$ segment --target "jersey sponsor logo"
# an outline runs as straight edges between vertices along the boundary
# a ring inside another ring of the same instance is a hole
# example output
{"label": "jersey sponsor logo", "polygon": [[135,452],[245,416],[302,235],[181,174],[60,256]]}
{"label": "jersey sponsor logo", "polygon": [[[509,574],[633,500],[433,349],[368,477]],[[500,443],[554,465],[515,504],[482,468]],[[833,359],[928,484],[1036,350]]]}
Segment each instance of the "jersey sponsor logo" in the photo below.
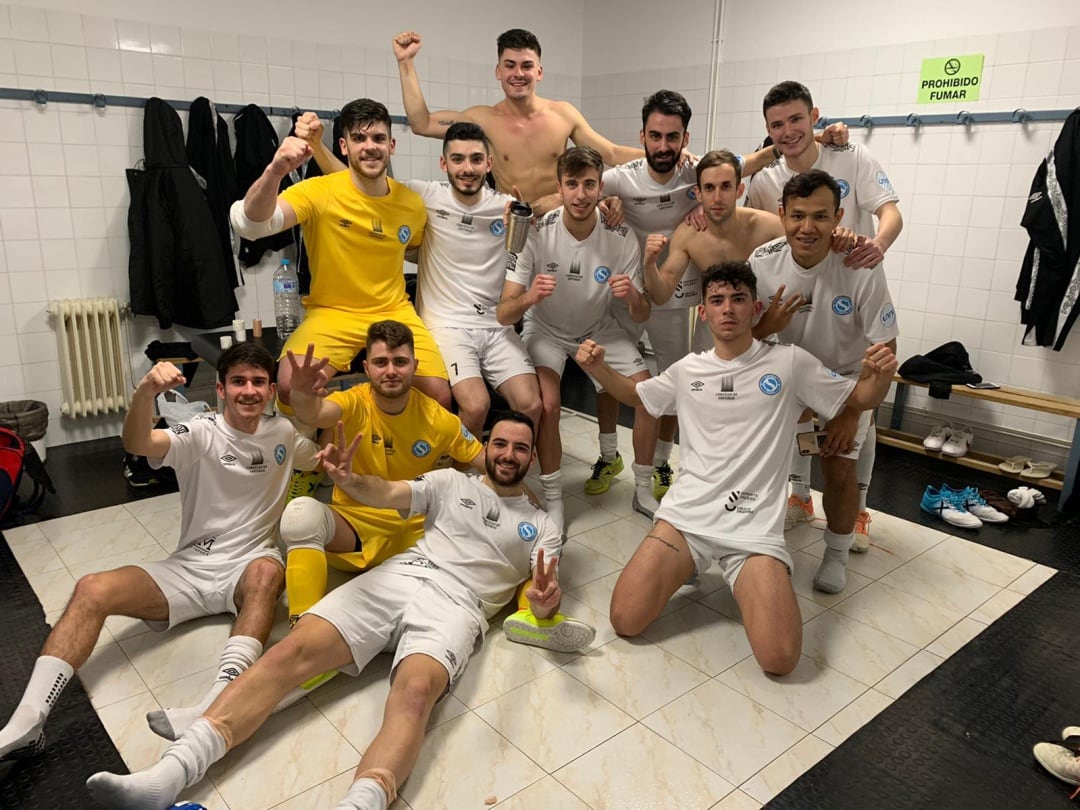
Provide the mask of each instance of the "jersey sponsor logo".
{"label": "jersey sponsor logo", "polygon": [[263,454],[260,449],[256,448],[252,453],[250,462],[248,466],[249,472],[257,473],[258,472],[265,472],[267,468]]}
{"label": "jersey sponsor logo", "polygon": [[776,396],[782,389],[782,381],[778,375],[772,373],[768,373],[759,378],[758,386],[762,393],[768,396]]}
{"label": "jersey sponsor logo", "polygon": [[571,263],[568,273],[568,279],[571,281],[581,281],[582,279],[580,260],[574,259]]}
{"label": "jersey sponsor logo", "polygon": [[1029,196],[1028,201],[1029,204],[1033,204],[1037,203],[1042,200],[1043,196],[1043,191],[1035,191]]}
{"label": "jersey sponsor logo", "polygon": [[892,192],[893,188],[889,179],[884,171],[878,171],[875,175],[875,179],[879,186],[887,191]]}
{"label": "jersey sponsor logo", "polygon": [[787,245],[786,239],[781,239],[761,246],[754,251],[753,258],[762,257],[777,253],[783,250]]}
{"label": "jersey sponsor logo", "polygon": [[738,490],[730,492],[725,500],[724,507],[725,511],[730,512],[735,512],[741,514],[750,514],[755,511],[752,505],[758,498],[758,494],[750,491],[741,491]]}
{"label": "jersey sponsor logo", "polygon": [[401,225],[397,231],[397,238],[401,244],[407,244],[411,236],[412,232],[408,225]]}
{"label": "jersey sponsor logo", "polygon": [[274,449],[274,459],[279,466],[284,463],[287,454],[286,447],[282,444],[277,444]]}
{"label": "jersey sponsor logo", "polygon": [[831,306],[833,313],[841,317],[851,315],[855,309],[851,298],[847,296],[842,295],[834,298]]}
{"label": "jersey sponsor logo", "polygon": [[496,219],[491,222],[490,231],[493,236],[502,237],[505,232],[505,225],[501,219]]}
{"label": "jersey sponsor logo", "polygon": [[734,375],[722,375],[720,383],[720,391],[716,393],[716,400],[733,400],[739,396],[735,390]]}
{"label": "jersey sponsor logo", "polygon": [[457,227],[460,232],[469,233],[475,233],[474,216],[467,213],[462,215],[461,219]]}
{"label": "jersey sponsor logo", "polygon": [[341,228],[346,229],[350,228],[353,224],[351,220],[344,218],[339,218],[338,223]]}
{"label": "jersey sponsor logo", "polygon": [[724,507],[725,511],[733,512],[736,508],[740,493],[739,491],[733,491],[728,494]]}
{"label": "jersey sponsor logo", "polygon": [[606,283],[611,277],[612,273],[609,267],[601,265],[595,268],[593,275],[595,281],[601,284]]}
{"label": "jersey sponsor logo", "polygon": [[891,327],[895,325],[896,321],[896,315],[894,307],[890,302],[881,313],[881,323],[887,327]]}
{"label": "jersey sponsor logo", "polygon": [[499,527],[499,522],[500,512],[498,504],[493,504],[484,516],[483,521],[485,525],[489,528],[495,529]]}
{"label": "jersey sponsor logo", "polygon": [[392,437],[388,436],[383,441],[384,447],[384,451],[386,455],[393,455],[395,452],[394,443]]}
{"label": "jersey sponsor logo", "polygon": [[170,429],[173,433],[177,435],[181,435],[189,433],[189,429],[186,425],[182,424],[178,424],[171,427]]}
{"label": "jersey sponsor logo", "polygon": [[628,226],[624,225],[614,226],[601,219],[603,226],[606,231],[616,233],[623,237],[627,236],[629,232]]}
{"label": "jersey sponsor logo", "polygon": [[441,570],[437,564],[426,558],[421,557],[399,560],[397,564],[423,568],[431,570]]}
{"label": "jersey sponsor logo", "polygon": [[839,186],[841,199],[845,199],[849,195],[850,191],[850,187],[849,183],[845,180],[840,178],[836,178],[837,185]]}
{"label": "jersey sponsor logo", "polygon": [[385,237],[382,224],[381,219],[377,217],[372,217],[371,221],[370,236],[381,239]]}
{"label": "jersey sponsor logo", "polygon": [[224,467],[225,466],[233,466],[239,460],[236,456],[228,452],[219,457]]}
{"label": "jersey sponsor logo", "polygon": [[212,551],[212,547],[216,540],[216,537],[210,537],[196,543],[193,548],[196,552],[205,556],[209,556]]}
{"label": "jersey sponsor logo", "polygon": [[486,308],[482,304],[476,303],[472,305],[478,316],[484,316],[486,313]]}
{"label": "jersey sponsor logo", "polygon": [[521,521],[517,527],[517,532],[520,539],[526,542],[532,542],[538,535],[538,530],[535,525],[527,521]]}
{"label": "jersey sponsor logo", "polygon": [[510,252],[508,252],[507,255],[506,269],[508,272],[512,272],[516,271],[516,267],[518,260],[518,254]]}
{"label": "jersey sponsor logo", "polygon": [[427,456],[431,451],[431,446],[426,440],[419,439],[413,443],[411,450],[412,454],[417,457],[420,458]]}

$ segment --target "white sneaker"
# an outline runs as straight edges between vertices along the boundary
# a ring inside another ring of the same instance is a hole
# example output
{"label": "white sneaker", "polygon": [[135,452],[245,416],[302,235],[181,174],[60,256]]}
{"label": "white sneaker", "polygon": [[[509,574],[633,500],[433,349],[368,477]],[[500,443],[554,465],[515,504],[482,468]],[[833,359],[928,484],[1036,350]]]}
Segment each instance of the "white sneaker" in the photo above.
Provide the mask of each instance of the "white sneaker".
{"label": "white sneaker", "polygon": [[940,517],[948,523],[961,528],[978,528],[983,525],[981,520],[953,501],[944,493],[929,485],[925,491],[920,504],[921,510]]}
{"label": "white sneaker", "polygon": [[953,490],[944,484],[940,490],[957,505],[986,523],[1003,523],[1008,522],[1009,518],[1006,514],[991,506],[980,494],[976,487],[968,487],[963,490]]}
{"label": "white sneaker", "polygon": [[959,458],[965,456],[968,452],[973,443],[974,439],[973,433],[969,427],[962,426],[953,429],[950,435],[940,448],[943,455]]}
{"label": "white sneaker", "polygon": [[1080,785],[1080,754],[1058,743],[1040,742],[1033,747],[1033,753],[1038,762],[1049,772],[1062,781],[1074,785]]}
{"label": "white sneaker", "polygon": [[945,424],[937,424],[933,428],[930,434],[924,438],[923,443],[924,448],[936,452],[941,451],[944,444],[953,431],[951,425]]}

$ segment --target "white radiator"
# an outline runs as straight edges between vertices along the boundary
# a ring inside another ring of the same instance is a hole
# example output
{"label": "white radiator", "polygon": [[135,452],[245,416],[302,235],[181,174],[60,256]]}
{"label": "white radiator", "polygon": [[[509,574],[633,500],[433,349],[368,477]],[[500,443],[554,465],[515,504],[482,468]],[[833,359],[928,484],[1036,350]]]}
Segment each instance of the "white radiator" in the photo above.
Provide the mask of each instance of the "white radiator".
{"label": "white radiator", "polygon": [[121,309],[116,298],[91,298],[87,299],[67,299],[51,302],[49,312],[55,317],[59,351],[59,362],[64,394],[61,411],[66,416],[80,417],[120,411],[128,407],[130,387],[125,379],[123,359],[125,352],[120,325]]}

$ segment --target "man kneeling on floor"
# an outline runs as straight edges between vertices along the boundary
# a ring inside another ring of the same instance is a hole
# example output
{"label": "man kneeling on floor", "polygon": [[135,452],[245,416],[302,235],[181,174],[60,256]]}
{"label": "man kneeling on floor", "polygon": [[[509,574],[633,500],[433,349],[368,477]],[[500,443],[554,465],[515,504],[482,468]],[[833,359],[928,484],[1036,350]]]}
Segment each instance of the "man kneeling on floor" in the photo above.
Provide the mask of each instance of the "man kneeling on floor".
{"label": "man kneeling on floor", "polygon": [[123,427],[123,444],[128,453],[147,456],[154,468],[167,465],[175,469],[180,487],[181,523],[178,549],[164,560],[141,563],[81,577],[70,601],[47,639],[19,705],[0,734],[0,761],[35,754],[44,748],[43,724],[63,688],[91,653],[107,616],[122,615],[146,620],[153,628],[162,630],[198,617],[229,612],[237,617],[221,657],[217,676],[204,701],[195,707],[151,713],[147,718],[155,732],[171,738],[183,732],[229,683],[258,659],[272,627],[275,605],[284,585],[284,566],[275,543],[292,469],[311,469],[316,465],[317,445],[299,435],[287,419],[263,414],[275,397],[274,360],[263,348],[244,342],[225,351],[219,361],[217,394],[224,402],[224,414],[204,414],[166,430],[152,428],[155,397],[186,382],[179,369],[168,361],[156,364],[137,386]]}
{"label": "man kneeling on floor", "polygon": [[[863,411],[875,407],[885,396],[897,365],[894,353],[881,342],[866,349],[859,381],[841,378],[800,347],[759,342],[751,334],[753,320],[763,307],[757,299],[755,276],[746,262],[710,266],[702,275],[702,301],[697,312],[712,334],[714,351],[688,355],[654,378],[636,383],[603,363],[604,349],[589,339],[582,343],[575,360],[615,397],[628,405],[642,405],[654,416],[677,415],[682,436],[683,472],[662,501],[654,525],[616,581],[609,616],[616,632],[627,637],[640,634],[660,613],[671,596],[684,584],[690,585],[716,560],[734,594],[754,656],[764,671],[782,676],[796,668],[801,651],[802,621],[790,577],[793,565],[783,539],[788,463],[797,415],[807,406],[830,418],[847,405]],[[843,560],[824,559],[822,568],[846,564],[846,552]]]}
{"label": "man kneeling on floor", "polygon": [[[291,688],[322,672],[337,668],[357,675],[378,652],[396,650],[381,729],[360,760],[355,782],[337,808],[385,808],[395,800],[398,785],[408,777],[418,757],[430,711],[462,673],[471,654],[482,640],[486,621],[513,597],[517,585],[532,572],[533,582],[526,594],[534,615],[543,618],[555,616],[562,595],[555,575],[561,539],[552,521],[523,494],[522,482],[534,456],[534,426],[526,415],[511,412],[495,420],[485,451],[485,474],[481,479],[448,468],[427,473],[413,481],[393,481],[352,472],[352,458],[364,436],[357,435],[347,447],[343,424],[338,424],[336,441],[321,452],[324,467],[336,485],[364,504],[424,515],[424,534],[415,546],[332,591],[300,618],[292,632],[230,686],[154,766],[127,777],[101,772],[87,780],[92,795],[106,806],[120,808],[167,808],[184,788],[201,780],[210,765],[252,735]],[[595,636],[593,628],[568,618],[552,627],[549,648],[571,651],[587,646]]]}

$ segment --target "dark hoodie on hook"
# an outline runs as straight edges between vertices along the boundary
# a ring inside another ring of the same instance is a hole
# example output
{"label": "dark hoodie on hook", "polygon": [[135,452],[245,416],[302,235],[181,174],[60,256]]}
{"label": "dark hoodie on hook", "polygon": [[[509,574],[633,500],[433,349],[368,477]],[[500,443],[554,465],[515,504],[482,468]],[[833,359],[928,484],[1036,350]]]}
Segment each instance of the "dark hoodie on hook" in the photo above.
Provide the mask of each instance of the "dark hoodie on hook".
{"label": "dark hoodie on hook", "polygon": [[223,248],[206,199],[187,162],[182,126],[178,114],[163,100],[153,97],[147,101],[144,117],[145,170],[130,169],[127,173],[131,199],[128,220],[130,240],[129,278],[131,302],[133,313],[157,316],[161,328],[170,328],[174,323],[203,330],[229,325],[238,308],[233,289],[234,272],[231,257],[222,256]]}

